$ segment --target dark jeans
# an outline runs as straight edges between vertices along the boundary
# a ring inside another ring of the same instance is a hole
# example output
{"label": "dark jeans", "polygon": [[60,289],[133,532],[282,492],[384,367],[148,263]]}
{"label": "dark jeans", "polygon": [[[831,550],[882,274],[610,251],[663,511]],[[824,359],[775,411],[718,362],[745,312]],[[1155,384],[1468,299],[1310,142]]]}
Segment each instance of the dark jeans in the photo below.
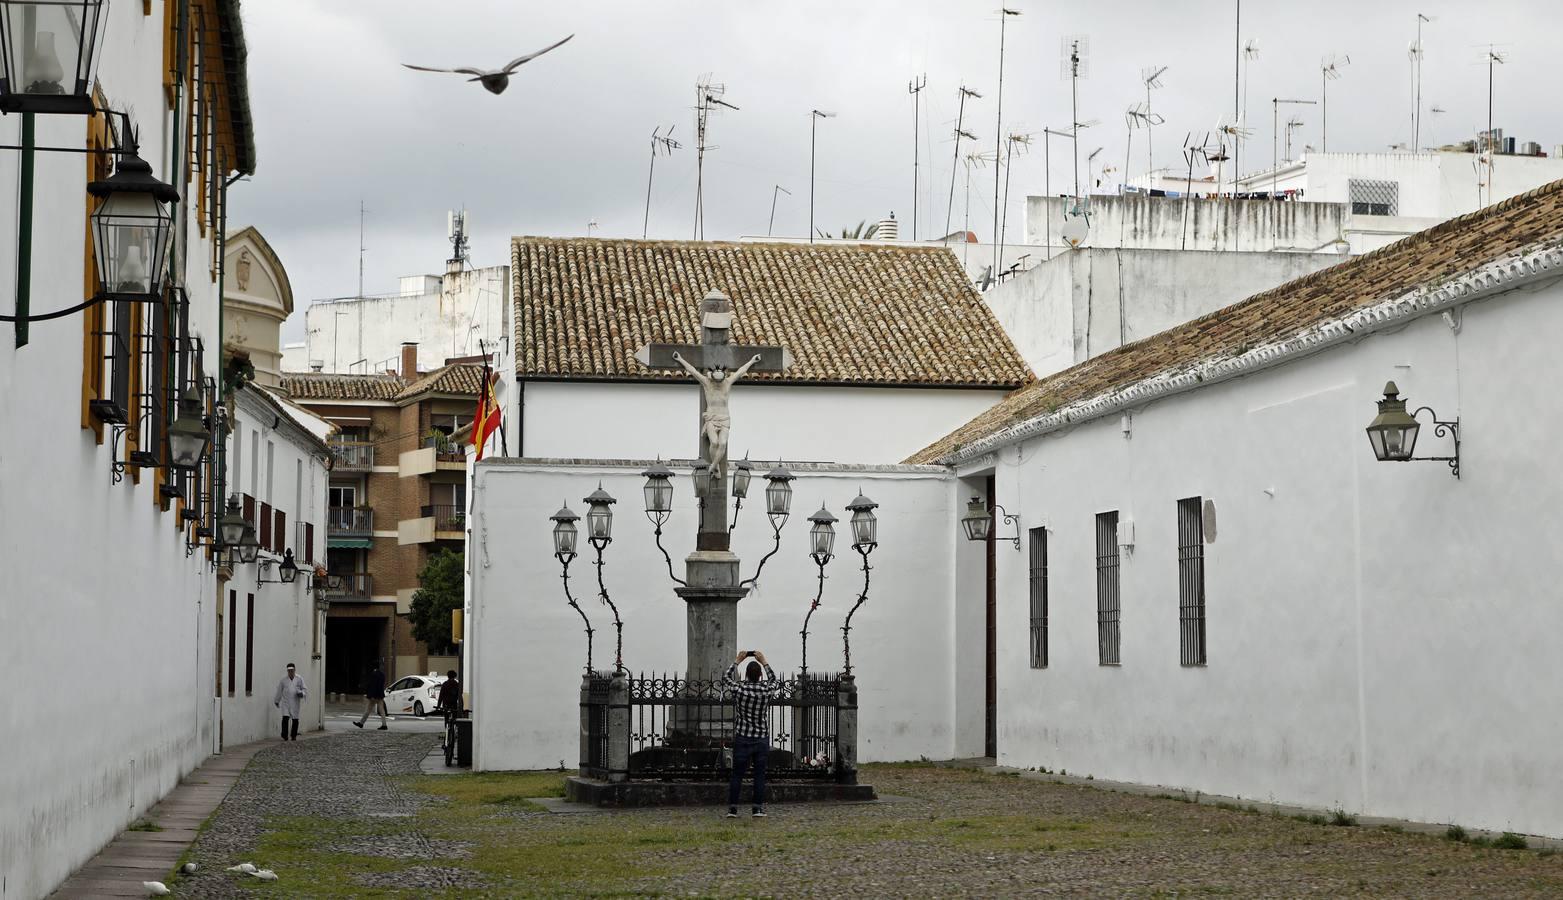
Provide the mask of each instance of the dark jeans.
{"label": "dark jeans", "polygon": [[736,808],[739,798],[741,785],[747,769],[753,764],[754,776],[753,807],[757,809],[764,804],[765,774],[769,749],[768,741],[763,738],[735,737],[733,747],[733,761],[728,796],[728,804],[730,808]]}
{"label": "dark jeans", "polygon": [[[283,740],[296,740],[298,735],[299,725],[299,720],[285,715],[282,718],[282,725],[281,736]],[[291,738],[290,735],[290,722],[291,724]]]}

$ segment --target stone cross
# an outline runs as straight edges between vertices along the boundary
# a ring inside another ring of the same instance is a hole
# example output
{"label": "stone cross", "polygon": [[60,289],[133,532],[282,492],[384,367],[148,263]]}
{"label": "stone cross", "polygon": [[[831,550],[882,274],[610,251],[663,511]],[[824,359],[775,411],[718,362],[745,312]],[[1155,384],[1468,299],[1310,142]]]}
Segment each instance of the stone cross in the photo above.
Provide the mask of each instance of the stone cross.
{"label": "stone cross", "polygon": [[710,481],[702,501],[696,550],[686,559],[686,585],[675,590],[687,603],[687,676],[692,679],[720,677],[736,654],[736,604],[748,591],[740,585],[739,560],[730,550],[728,518],[728,454],[730,423],[730,393],[732,384],[750,372],[781,372],[791,365],[791,355],[781,347],[736,345],[731,342],[732,300],[718,291],[709,292],[701,302],[701,344],[647,344],[635,354],[641,364],[654,369],[682,369],[702,386],[699,438],[700,456],[709,466]]}

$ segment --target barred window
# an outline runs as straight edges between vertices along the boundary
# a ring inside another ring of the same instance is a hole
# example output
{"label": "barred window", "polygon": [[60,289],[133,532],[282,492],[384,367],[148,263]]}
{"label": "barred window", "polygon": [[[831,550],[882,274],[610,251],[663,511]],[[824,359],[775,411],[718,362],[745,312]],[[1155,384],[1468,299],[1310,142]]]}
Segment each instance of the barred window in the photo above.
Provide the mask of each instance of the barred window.
{"label": "barred window", "polygon": [[1185,666],[1202,666],[1207,664],[1205,590],[1203,558],[1204,530],[1202,498],[1195,497],[1178,500],[1178,560],[1181,664]]}
{"label": "barred window", "polygon": [[1118,511],[1099,513],[1096,518],[1097,625],[1100,665],[1118,665],[1120,661],[1120,599],[1118,523],[1119,515]]}
{"label": "barred window", "polygon": [[1361,179],[1348,179],[1348,185],[1351,213],[1359,215],[1376,215],[1391,216],[1398,215],[1398,182]]}
{"label": "barred window", "polygon": [[1029,530],[1030,667],[1035,668],[1045,668],[1048,664],[1048,605],[1047,538],[1045,528],[1037,527]]}

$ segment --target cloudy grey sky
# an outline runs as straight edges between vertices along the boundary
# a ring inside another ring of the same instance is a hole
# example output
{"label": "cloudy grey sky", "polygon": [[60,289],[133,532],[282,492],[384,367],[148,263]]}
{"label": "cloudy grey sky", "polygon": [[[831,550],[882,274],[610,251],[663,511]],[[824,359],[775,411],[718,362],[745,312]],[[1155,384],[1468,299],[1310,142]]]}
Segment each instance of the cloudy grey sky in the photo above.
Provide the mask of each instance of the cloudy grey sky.
{"label": "cloudy grey sky", "polygon": [[[777,235],[807,234],[810,108],[839,113],[819,124],[815,224],[833,230],[893,212],[910,226],[913,131],[908,79],[925,72],[919,233],[926,238],[942,229],[949,185],[957,87],[963,82],[985,94],[968,105],[966,124],[983,152],[995,147],[998,23],[996,0],[794,0],[784,3],[611,0],[542,3],[518,0],[254,0],[244,5],[259,165],[256,177],[232,189],[230,223],[258,225],[289,269],[298,309],[283,338],[302,339],[302,310],[310,299],[349,295],[358,290],[358,203],[367,207],[364,288],[369,293],[394,291],[398,275],[443,271],[447,209],[466,206],[473,220],[473,265],[504,264],[511,234],[584,235],[639,237],[644,210],[649,138],[654,127],[672,125],[684,149],[658,160],[650,218],[650,237],[688,239],[692,234],[695,178],[693,87],[704,72],[727,85],[727,99],[742,108],[713,116],[705,170],[707,239],[765,233],[774,184],[787,188],[775,212]],[[1242,152],[1245,172],[1270,160],[1270,97],[1318,98],[1322,56],[1345,54],[1352,62],[1330,89],[1330,149],[1374,151],[1411,139],[1411,79],[1407,53],[1419,11],[1436,17],[1425,29],[1424,106],[1448,110],[1423,116],[1423,145],[1465,139],[1486,122],[1486,82],[1482,42],[1495,41],[1511,60],[1497,72],[1495,124],[1550,151],[1563,137],[1554,90],[1563,80],[1562,29],[1554,0],[1457,3],[1450,0],[1326,0],[1300,3],[1244,2],[1242,34],[1260,47],[1249,69],[1248,119],[1255,133]],[[1154,134],[1157,167],[1172,163],[1186,132],[1210,130],[1233,106],[1234,0],[1101,0],[1067,3],[1006,0],[1023,15],[1009,18],[1004,85],[1004,131],[1069,127],[1069,82],[1059,77],[1061,36],[1089,36],[1091,73],[1080,85],[1081,117],[1102,120],[1081,138],[1082,155],[1101,145],[1104,160],[1123,166],[1126,105],[1143,100],[1142,67],[1169,66],[1152,104],[1167,120]],[[575,40],[521,68],[506,94],[494,96],[456,76],[412,72],[398,64],[494,67],[574,32]],[[1012,168],[1009,234],[1015,237],[1024,195],[1042,192],[1045,174],[1040,143]],[[993,169],[973,173],[971,228],[985,241],[992,232]],[[1063,190],[1071,169],[1066,142],[1053,141],[1052,189]],[[1300,142],[1319,143],[1319,109],[1303,106]],[[1145,169],[1143,137],[1136,136],[1130,176]],[[957,175],[954,228],[964,211],[964,171]]]}

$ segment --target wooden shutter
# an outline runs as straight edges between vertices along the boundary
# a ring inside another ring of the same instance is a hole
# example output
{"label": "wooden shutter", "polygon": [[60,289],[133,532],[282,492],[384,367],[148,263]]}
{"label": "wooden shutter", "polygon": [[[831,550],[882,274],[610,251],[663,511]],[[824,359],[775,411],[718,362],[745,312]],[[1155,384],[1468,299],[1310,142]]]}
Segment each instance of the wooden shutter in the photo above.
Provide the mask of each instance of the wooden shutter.
{"label": "wooden shutter", "polygon": [[274,552],[281,554],[287,549],[286,513],[280,509],[275,511],[275,524],[273,530]]}
{"label": "wooden shutter", "polygon": [[272,541],[273,512],[269,503],[261,503],[259,517],[257,526],[258,530],[258,539],[260,547],[271,552],[274,548]]}

